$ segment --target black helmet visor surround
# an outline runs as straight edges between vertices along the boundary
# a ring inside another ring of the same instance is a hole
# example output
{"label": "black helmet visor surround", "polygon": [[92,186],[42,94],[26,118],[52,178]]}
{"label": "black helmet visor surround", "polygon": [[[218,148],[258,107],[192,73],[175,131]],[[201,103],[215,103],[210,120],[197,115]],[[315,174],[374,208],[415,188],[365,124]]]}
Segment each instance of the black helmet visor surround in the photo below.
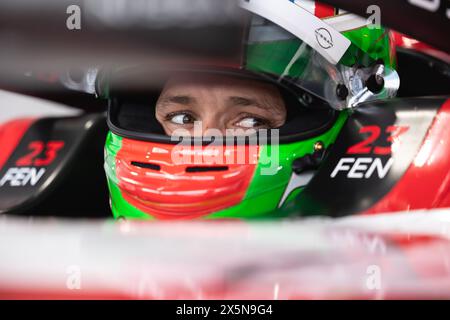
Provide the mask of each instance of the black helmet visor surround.
{"label": "black helmet visor surround", "polygon": [[[329,107],[327,103],[294,86],[290,86],[288,81],[280,82],[267,74],[259,74],[244,70],[238,70],[230,68],[217,68],[193,66],[187,67],[175,67],[156,70],[155,68],[147,69],[142,66],[135,66],[109,76],[111,81],[108,88],[108,126],[113,133],[123,137],[146,141],[170,143],[179,143],[181,139],[175,139],[165,134],[163,128],[157,120],[155,114],[156,103],[167,79],[182,73],[191,75],[207,73],[217,75],[222,75],[265,82],[275,86],[279,89],[287,110],[286,122],[279,128],[279,142],[285,143],[303,140],[319,135],[327,130],[333,125],[338,112]],[[266,136],[272,136],[269,131]]]}

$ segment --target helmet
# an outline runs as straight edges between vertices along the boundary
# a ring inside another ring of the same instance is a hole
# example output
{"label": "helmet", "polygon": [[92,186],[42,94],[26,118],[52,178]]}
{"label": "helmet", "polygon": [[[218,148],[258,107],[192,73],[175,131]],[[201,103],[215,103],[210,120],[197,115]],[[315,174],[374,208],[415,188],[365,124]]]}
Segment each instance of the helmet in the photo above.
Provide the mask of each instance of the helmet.
{"label": "helmet", "polygon": [[[121,66],[100,73],[97,82],[98,94],[108,99],[108,124],[110,129],[105,146],[105,169],[110,192],[111,206],[114,217],[147,219],[279,217],[290,210],[276,210],[288,207],[308,183],[344,124],[350,110],[364,101],[393,97],[398,87],[395,69],[395,60],[388,31],[381,27],[372,27],[362,18],[313,1],[248,0],[240,3],[244,11],[236,53],[226,59],[168,61],[154,65]],[[233,135],[223,137],[195,135],[186,139],[183,135],[167,136],[155,114],[155,106],[168,80],[181,75],[188,79],[219,76],[234,80],[229,83],[239,84],[250,80],[278,89],[286,110],[285,120],[281,125],[240,137]],[[133,82],[139,84],[130,89]]]}

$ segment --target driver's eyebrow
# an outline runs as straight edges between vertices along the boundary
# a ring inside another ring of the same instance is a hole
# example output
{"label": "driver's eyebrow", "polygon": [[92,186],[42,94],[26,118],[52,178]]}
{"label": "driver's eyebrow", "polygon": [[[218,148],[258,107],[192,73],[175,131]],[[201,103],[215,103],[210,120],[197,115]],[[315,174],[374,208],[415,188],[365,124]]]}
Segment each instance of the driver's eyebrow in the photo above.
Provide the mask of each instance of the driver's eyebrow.
{"label": "driver's eyebrow", "polygon": [[250,98],[246,97],[236,96],[232,96],[227,99],[228,100],[228,104],[232,106],[254,106],[263,109],[270,109],[270,106],[261,103],[255,99]]}
{"label": "driver's eyebrow", "polygon": [[186,95],[171,95],[164,97],[160,103],[162,107],[170,103],[184,105],[188,106],[196,103],[196,99],[190,96]]}

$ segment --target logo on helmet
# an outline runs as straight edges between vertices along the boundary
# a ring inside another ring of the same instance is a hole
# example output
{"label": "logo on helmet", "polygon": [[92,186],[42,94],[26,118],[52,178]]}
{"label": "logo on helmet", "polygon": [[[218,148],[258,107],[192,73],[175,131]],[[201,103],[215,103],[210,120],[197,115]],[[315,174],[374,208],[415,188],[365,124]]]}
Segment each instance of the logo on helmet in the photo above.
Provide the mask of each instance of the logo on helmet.
{"label": "logo on helmet", "polygon": [[327,49],[333,47],[333,41],[332,37],[330,33],[327,29],[323,28],[319,28],[315,30],[315,33],[316,39],[318,43],[322,48]]}

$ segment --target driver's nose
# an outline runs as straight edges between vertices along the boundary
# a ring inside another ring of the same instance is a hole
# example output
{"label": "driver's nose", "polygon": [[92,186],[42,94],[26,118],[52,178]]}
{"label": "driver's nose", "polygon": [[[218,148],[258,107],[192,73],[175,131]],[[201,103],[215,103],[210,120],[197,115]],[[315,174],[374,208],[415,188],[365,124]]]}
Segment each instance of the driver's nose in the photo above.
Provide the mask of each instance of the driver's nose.
{"label": "driver's nose", "polygon": [[[214,135],[225,135],[226,131],[226,126],[224,122],[220,120],[220,117],[216,114],[208,116],[204,116],[201,120],[201,123],[199,124],[202,132],[200,134],[204,136],[209,135],[209,136]],[[198,135],[198,132],[194,132],[195,135]],[[199,130],[194,130],[197,131]]]}

